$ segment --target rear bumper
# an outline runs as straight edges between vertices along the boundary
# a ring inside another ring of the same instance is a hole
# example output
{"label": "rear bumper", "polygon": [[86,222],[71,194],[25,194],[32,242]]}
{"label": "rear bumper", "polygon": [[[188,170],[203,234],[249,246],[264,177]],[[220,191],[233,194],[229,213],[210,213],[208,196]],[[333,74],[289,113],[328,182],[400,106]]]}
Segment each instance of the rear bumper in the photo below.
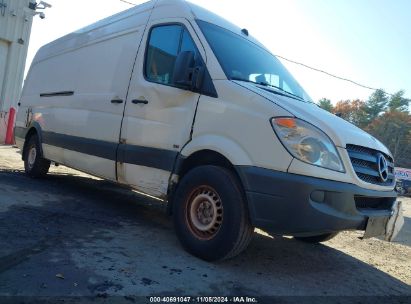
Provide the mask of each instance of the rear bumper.
{"label": "rear bumper", "polygon": [[251,220],[254,226],[277,234],[301,236],[307,236],[346,230],[365,230],[369,218],[389,218],[392,213],[392,208],[397,196],[394,191],[384,192],[364,189],[356,185],[281,172],[261,168],[242,166],[236,167],[244,186],[248,201]]}

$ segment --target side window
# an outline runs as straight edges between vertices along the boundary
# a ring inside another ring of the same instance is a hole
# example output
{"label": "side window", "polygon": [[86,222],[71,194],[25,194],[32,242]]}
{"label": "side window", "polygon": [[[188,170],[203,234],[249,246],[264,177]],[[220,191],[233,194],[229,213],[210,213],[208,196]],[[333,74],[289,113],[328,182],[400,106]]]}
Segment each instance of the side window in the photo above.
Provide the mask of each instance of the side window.
{"label": "side window", "polygon": [[180,52],[187,51],[193,51],[196,55],[197,58],[198,51],[189,33],[185,28],[183,31],[181,42],[181,45]]}
{"label": "side window", "polygon": [[172,78],[176,59],[179,53],[183,51],[191,51],[195,52],[196,65],[199,63],[199,53],[188,31],[182,25],[163,25],[161,26],[155,27],[151,30],[145,62],[145,75],[148,81],[150,81],[167,85],[174,85],[172,82]]}
{"label": "side window", "polygon": [[171,84],[171,82],[175,61],[178,54],[181,34],[181,26],[177,25],[171,25],[169,26],[160,26],[152,29],[149,42],[146,58],[146,77],[151,81],[167,84]]}

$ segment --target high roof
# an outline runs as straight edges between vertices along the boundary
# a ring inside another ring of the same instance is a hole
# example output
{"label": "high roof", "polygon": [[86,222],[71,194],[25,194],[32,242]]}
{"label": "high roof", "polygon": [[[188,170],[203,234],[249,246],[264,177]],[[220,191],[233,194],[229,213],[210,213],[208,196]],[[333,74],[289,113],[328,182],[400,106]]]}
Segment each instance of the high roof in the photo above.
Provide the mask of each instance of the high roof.
{"label": "high roof", "polygon": [[[76,48],[119,32],[124,32],[145,24],[150,17],[153,20],[174,17],[178,17],[190,19],[198,19],[206,21],[240,34],[241,28],[229,22],[223,18],[201,7],[184,0],[151,0],[151,1],[141,4],[119,13],[96,22],[60,38],[42,47],[35,56],[33,63],[41,61],[70,49]],[[251,37],[247,37],[253,42],[263,47],[260,43]],[[153,13],[153,8],[156,8]]]}

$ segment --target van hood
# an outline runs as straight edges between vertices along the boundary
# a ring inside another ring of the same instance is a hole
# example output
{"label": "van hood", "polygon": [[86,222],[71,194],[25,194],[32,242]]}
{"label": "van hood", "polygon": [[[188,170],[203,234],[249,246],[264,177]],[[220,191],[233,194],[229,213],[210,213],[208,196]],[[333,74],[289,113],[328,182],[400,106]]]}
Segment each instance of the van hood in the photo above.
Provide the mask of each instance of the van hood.
{"label": "van hood", "polygon": [[322,109],[315,104],[304,102],[270,92],[266,89],[250,83],[236,82],[238,84],[254,92],[281,107],[297,118],[304,120],[319,128],[331,138],[336,146],[343,148],[348,144],[363,146],[380,151],[391,156],[393,156],[388,149],[381,142],[371,135],[341,118]]}

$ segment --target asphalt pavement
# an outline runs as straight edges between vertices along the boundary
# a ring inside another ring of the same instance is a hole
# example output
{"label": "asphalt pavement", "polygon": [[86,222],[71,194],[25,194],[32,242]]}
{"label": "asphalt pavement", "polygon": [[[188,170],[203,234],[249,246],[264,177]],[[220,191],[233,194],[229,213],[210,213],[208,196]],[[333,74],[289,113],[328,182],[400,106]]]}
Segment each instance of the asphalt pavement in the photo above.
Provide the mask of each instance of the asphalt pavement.
{"label": "asphalt pavement", "polygon": [[76,303],[84,299],[123,300],[127,302],[138,302],[141,296],[248,296],[252,297],[273,296],[280,297],[299,296],[317,296],[324,300],[331,296],[384,297],[401,296],[403,301],[409,301],[411,296],[411,199],[405,199],[405,226],[397,242],[388,243],[378,239],[360,240],[361,232],[345,232],[325,244],[309,245],[287,237],[272,236],[261,231],[257,232],[248,250],[232,260],[216,263],[208,263],[191,256],[182,249],[174,233],[171,218],[166,215],[164,203],[148,199],[135,192],[111,183],[61,166],[52,168],[46,179],[36,180],[27,177],[22,169],[22,163],[17,150],[10,147],[0,147],[0,302],[15,301],[22,296],[32,299],[43,297],[53,302],[58,300]]}

